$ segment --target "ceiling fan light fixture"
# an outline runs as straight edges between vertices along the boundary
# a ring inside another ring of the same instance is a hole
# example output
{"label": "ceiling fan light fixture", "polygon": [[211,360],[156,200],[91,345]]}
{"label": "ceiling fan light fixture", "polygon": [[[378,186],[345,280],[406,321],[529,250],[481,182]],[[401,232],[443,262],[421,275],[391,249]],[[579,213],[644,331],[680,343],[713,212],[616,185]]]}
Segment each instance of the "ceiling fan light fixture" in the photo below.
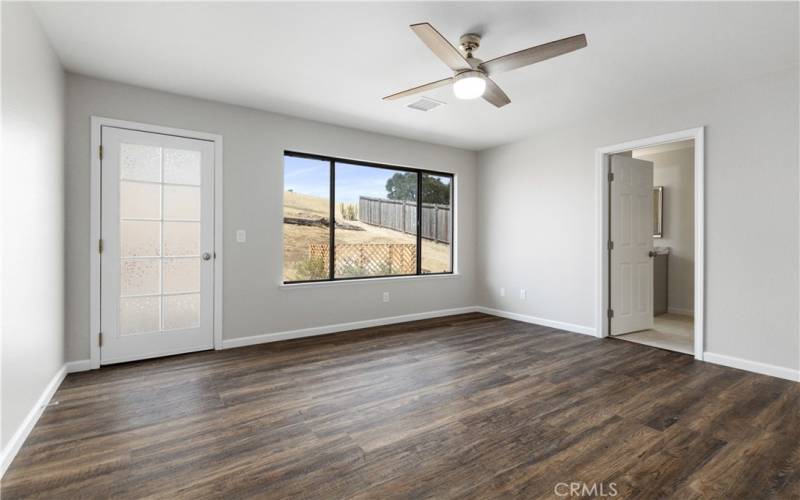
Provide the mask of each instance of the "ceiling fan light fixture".
{"label": "ceiling fan light fixture", "polygon": [[473,33],[464,34],[459,40],[463,53],[457,49],[429,23],[419,23],[409,26],[419,39],[454,73],[453,77],[445,78],[386,96],[384,100],[395,100],[421,93],[452,84],[455,96],[460,99],[473,99],[481,97],[498,109],[512,102],[493,79],[496,74],[527,66],[583,48],[587,46],[586,35],[582,34],[531,47],[485,61],[473,57],[473,52],[480,47],[481,37]]}
{"label": "ceiling fan light fixture", "polygon": [[483,96],[486,88],[486,82],[483,74],[478,71],[465,71],[455,76],[453,84],[453,90],[456,97],[465,100],[474,99]]}

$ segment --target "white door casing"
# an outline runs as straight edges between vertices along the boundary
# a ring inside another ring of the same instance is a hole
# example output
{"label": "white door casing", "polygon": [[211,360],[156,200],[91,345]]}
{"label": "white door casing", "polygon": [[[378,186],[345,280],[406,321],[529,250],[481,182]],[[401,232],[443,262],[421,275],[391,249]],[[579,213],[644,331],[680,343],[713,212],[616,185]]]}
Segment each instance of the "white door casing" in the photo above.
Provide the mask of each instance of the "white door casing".
{"label": "white door casing", "polygon": [[653,209],[652,201],[653,179],[653,163],[625,156],[611,155],[609,168],[614,180],[610,182],[610,234],[613,247],[610,253],[610,271],[611,307],[613,314],[610,333],[616,335],[653,328],[653,244],[652,231]]}
{"label": "white door casing", "polygon": [[106,364],[214,348],[214,143],[210,141],[104,126],[101,133],[103,152],[101,168],[102,184],[101,232],[103,251],[100,257],[101,266],[100,363]]}

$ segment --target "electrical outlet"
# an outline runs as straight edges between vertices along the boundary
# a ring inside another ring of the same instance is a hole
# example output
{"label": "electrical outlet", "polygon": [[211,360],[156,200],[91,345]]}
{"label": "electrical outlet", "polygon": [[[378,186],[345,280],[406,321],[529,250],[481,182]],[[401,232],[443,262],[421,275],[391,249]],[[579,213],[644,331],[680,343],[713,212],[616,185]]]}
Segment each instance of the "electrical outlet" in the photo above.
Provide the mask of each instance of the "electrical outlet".
{"label": "electrical outlet", "polygon": [[524,289],[520,289],[520,299],[525,300],[527,295],[526,290],[526,289],[522,288]]}
{"label": "electrical outlet", "polygon": [[506,295],[506,289],[503,287],[501,287],[500,290],[500,295],[501,297],[505,297]]}
{"label": "electrical outlet", "polygon": [[385,304],[386,303],[390,302],[390,293],[388,292],[383,292],[382,296],[382,300]]}
{"label": "electrical outlet", "polygon": [[246,242],[246,231],[244,230],[237,230],[236,233],[236,240],[238,243],[242,243]]}

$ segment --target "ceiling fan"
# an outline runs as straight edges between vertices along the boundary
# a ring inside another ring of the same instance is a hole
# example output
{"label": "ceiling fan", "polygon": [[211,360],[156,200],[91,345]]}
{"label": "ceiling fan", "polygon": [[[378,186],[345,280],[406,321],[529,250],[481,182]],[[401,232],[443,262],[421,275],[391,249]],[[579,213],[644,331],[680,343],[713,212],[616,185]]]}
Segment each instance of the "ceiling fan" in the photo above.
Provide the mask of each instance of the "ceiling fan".
{"label": "ceiling fan", "polygon": [[483,62],[473,56],[473,52],[479,48],[481,37],[476,34],[466,34],[460,37],[460,45],[464,55],[454,47],[429,23],[420,23],[409,26],[419,38],[454,72],[454,76],[422,85],[384,97],[383,100],[393,100],[452,84],[455,96],[461,99],[471,99],[482,97],[498,108],[510,103],[510,99],[489,76],[519,68],[577,50],[587,46],[585,33],[518,51]]}

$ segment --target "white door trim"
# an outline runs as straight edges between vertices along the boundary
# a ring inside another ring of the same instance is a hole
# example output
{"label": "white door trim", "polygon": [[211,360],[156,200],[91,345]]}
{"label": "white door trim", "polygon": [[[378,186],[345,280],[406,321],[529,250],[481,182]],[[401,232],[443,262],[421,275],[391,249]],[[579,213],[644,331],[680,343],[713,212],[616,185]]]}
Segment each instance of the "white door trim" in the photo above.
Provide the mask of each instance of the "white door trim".
{"label": "white door trim", "polygon": [[210,141],[214,143],[214,251],[216,255],[214,270],[214,312],[213,329],[214,349],[222,349],[223,256],[223,137],[218,134],[188,130],[96,116],[91,116],[90,173],[90,238],[89,244],[90,266],[90,321],[89,344],[91,369],[100,368],[99,332],[100,328],[100,256],[98,250],[98,244],[101,233],[101,185],[99,149],[101,142],[101,127],[106,126]]}
{"label": "white door trim", "polygon": [[596,192],[596,335],[601,338],[609,335],[606,312],[609,307],[608,286],[608,254],[607,243],[609,236],[608,211],[609,194],[607,178],[609,171],[609,156],[616,153],[683,140],[694,139],[694,150],[695,189],[694,195],[695,205],[694,212],[695,254],[694,290],[694,357],[702,361],[704,350],[704,233],[704,126],[695,128],[631,141],[615,145],[597,148],[595,154]]}

